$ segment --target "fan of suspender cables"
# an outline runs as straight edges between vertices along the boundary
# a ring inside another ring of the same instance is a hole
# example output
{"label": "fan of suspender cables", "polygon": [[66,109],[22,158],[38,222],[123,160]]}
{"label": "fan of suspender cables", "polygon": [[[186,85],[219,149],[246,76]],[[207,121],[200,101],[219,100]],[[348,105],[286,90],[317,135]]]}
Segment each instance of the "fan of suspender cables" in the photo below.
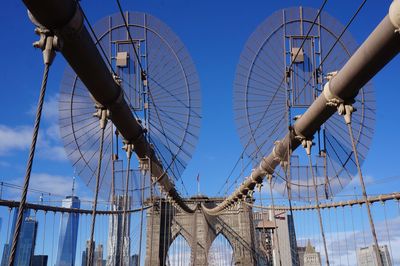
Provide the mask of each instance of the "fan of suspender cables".
{"label": "fan of suspender cables", "polygon": [[[133,12],[125,12],[123,16],[119,13],[103,18],[92,29],[92,37],[106,62],[123,89],[125,99],[128,103],[132,112],[146,131],[146,137],[153,146],[157,157],[162,162],[165,172],[173,179],[178,180],[191,157],[198,139],[200,120],[200,88],[196,71],[188,52],[177,36],[160,20],[148,14]],[[82,178],[90,188],[95,188],[95,179],[99,155],[99,144],[101,136],[101,131],[99,125],[99,118],[92,116],[96,111],[96,104],[83,83],[70,67],[67,67],[63,78],[59,101],[60,129],[66,152],[76,170],[76,174]],[[108,196],[112,185],[116,191],[124,189],[122,178],[115,177],[115,184],[111,184],[111,175],[123,169],[122,162],[116,165],[115,161],[121,161],[125,154],[121,149],[123,143],[110,120],[105,129],[101,176],[100,195]],[[134,187],[136,182],[130,182]]]}
{"label": "fan of suspender cables", "polygon": [[[235,117],[240,138],[246,153],[254,164],[259,163],[262,157],[270,153],[274,146],[274,142],[283,138],[296,120],[322,92],[324,84],[345,64],[357,47],[355,41],[344,26],[325,12],[310,8],[295,7],[278,11],[266,19],[249,38],[240,57],[234,85],[234,101]],[[312,152],[312,164],[308,162],[305,150],[301,148],[292,153],[289,146],[290,157],[288,164],[279,166],[274,172],[273,188],[294,200],[309,201],[316,196],[312,178],[314,174],[318,193],[321,198],[330,198],[352,180],[357,171],[356,163],[354,159],[351,139],[344,119],[337,112],[326,123],[322,125],[314,136]],[[372,83],[368,83],[362,88],[353,105],[357,110],[353,115],[352,126],[361,163],[365,158],[374,132],[375,114],[375,103]]]}

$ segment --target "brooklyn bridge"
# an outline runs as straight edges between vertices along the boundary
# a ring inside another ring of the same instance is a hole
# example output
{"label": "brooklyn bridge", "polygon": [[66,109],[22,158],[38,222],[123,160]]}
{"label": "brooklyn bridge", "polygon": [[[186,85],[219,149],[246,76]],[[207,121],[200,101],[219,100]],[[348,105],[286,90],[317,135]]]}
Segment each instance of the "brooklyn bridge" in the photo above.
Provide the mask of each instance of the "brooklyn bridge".
{"label": "brooklyn bridge", "polygon": [[257,265],[301,266],[334,265],[385,266],[400,265],[400,173],[399,168],[398,113],[400,58],[400,1],[284,1],[269,3],[257,1],[247,3],[224,1],[133,1],[24,0],[4,3],[1,71],[0,170],[0,266],[72,265],[95,266],[178,265]]}

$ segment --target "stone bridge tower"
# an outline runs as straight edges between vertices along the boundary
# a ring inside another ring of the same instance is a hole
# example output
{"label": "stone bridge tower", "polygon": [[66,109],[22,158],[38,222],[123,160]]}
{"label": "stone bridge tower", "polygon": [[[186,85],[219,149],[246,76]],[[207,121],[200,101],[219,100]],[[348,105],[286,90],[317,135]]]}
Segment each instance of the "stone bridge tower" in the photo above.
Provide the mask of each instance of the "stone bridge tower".
{"label": "stone bridge tower", "polygon": [[222,234],[229,242],[233,250],[233,265],[257,265],[257,251],[253,219],[253,213],[251,207],[245,204],[239,204],[235,207],[217,216],[212,216],[208,215],[202,211],[201,204],[210,207],[214,206],[223,200],[222,198],[209,198],[201,196],[197,196],[185,200],[186,204],[197,211],[191,214],[179,211],[166,201],[158,199],[153,206],[147,210],[147,216],[146,266],[166,265],[168,249],[175,238],[180,235],[187,241],[190,247],[190,265],[196,265],[201,266],[208,265],[208,256],[211,245],[218,234]]}

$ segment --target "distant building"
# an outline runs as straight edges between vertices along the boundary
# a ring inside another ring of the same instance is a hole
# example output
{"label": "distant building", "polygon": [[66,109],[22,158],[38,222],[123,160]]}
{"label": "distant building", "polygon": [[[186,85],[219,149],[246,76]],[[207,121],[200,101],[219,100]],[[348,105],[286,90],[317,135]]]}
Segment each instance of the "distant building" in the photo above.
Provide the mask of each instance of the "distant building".
{"label": "distant building", "polygon": [[[109,232],[107,246],[107,255],[106,266],[113,266],[120,265],[121,255],[123,256],[123,265],[130,265],[130,214],[128,214],[127,219],[127,224],[125,229],[125,233],[124,240],[122,241],[123,221],[123,214],[115,214],[109,216]],[[116,211],[123,211],[125,202],[125,197],[120,195],[116,195],[114,200],[114,204],[112,205],[111,210]],[[130,204],[131,198],[128,196],[128,207]],[[124,247],[122,247],[122,242],[124,242]]]}
{"label": "distant building", "polygon": [[[372,246],[358,248],[357,251],[357,258],[358,266],[377,266],[378,256],[377,252],[375,252],[375,245],[370,245]],[[381,255],[383,264],[383,266],[392,266],[392,263],[387,245],[384,245],[379,247],[379,251]]]}
{"label": "distant building", "polygon": [[[79,221],[79,214],[75,213],[63,213],[61,218],[59,235],[58,248],[56,263],[57,266],[68,266],[75,265],[76,250],[77,244],[77,240]],[[80,201],[78,197],[74,196],[68,196],[62,200],[62,207],[69,208],[80,208]]]}
{"label": "distant building", "polygon": [[137,254],[133,254],[135,255],[132,255],[131,260],[131,266],[139,266],[139,256]]}
{"label": "distant building", "polygon": [[[13,219],[10,233],[9,242],[4,245],[2,258],[1,265],[2,266],[8,266],[9,257],[13,239],[13,235],[15,230],[15,227],[17,219],[18,212],[18,208],[15,208],[13,214]],[[31,210],[27,209],[24,211],[23,220],[25,220],[30,215],[30,211]],[[24,223],[23,221],[21,228],[22,231],[23,229]],[[21,240],[21,233],[19,237]]]}
{"label": "distant building", "polygon": [[[277,228],[275,232],[279,240],[280,254],[281,261],[282,265],[297,265],[297,245],[295,235],[295,230],[292,216],[284,212],[275,212],[275,219]],[[278,259],[278,254],[277,250],[278,248],[277,243],[274,243],[274,265],[279,265]],[[271,209],[269,212],[269,218],[272,222],[273,218],[273,212]]]}
{"label": "distant building", "polygon": [[101,244],[97,246],[94,253],[94,264],[92,265],[97,266],[103,266],[103,265],[105,262],[105,260],[103,260],[103,245]]}
{"label": "distant building", "polygon": [[21,231],[17,248],[16,253],[14,266],[23,266],[30,265],[33,257],[35,246],[36,238],[37,234],[38,222],[31,217],[27,217],[23,223],[23,226]]}
{"label": "distant building", "polygon": [[[93,256],[93,265],[96,266],[105,266],[106,262],[107,261],[103,259],[104,253],[103,245],[101,244],[100,244],[94,249]],[[89,253],[90,240],[87,240],[86,244],[86,248],[82,253],[82,260],[81,265],[83,266],[87,266]],[[92,248],[94,248],[95,244],[94,240],[93,243]]]}
{"label": "distant building", "polygon": [[8,262],[9,258],[9,251],[10,247],[8,243],[5,243],[3,249],[3,253],[1,262],[1,266],[6,266]]}
{"label": "distant building", "polygon": [[87,254],[85,249],[83,252],[82,250],[81,265],[82,266],[86,266],[87,264]]}
{"label": "distant building", "polygon": [[47,266],[48,260],[48,256],[46,255],[34,255],[33,257],[31,266]]}
{"label": "distant building", "polygon": [[[273,212],[271,209],[270,211],[261,213],[254,213],[254,220],[256,229],[259,231],[259,238],[266,238],[261,240],[262,246],[261,248],[266,250],[267,261],[272,261],[272,265],[279,265],[279,254],[280,252],[281,265],[294,266],[298,266],[297,257],[297,246],[295,234],[295,230],[292,216],[284,212],[275,212],[276,227],[273,221]],[[279,243],[279,253],[278,250],[278,241]]]}
{"label": "distant building", "polygon": [[307,247],[299,246],[298,245],[297,250],[299,260],[299,264],[298,265],[300,266],[304,266],[304,255],[306,248]]}
{"label": "distant building", "polygon": [[310,240],[308,240],[307,246],[306,246],[303,259],[303,265],[306,266],[321,266],[321,260],[320,253],[315,250],[315,247],[312,246]]}
{"label": "distant building", "polygon": [[[90,240],[87,240],[86,243],[86,248],[82,253],[81,265],[84,266],[86,266],[88,262],[89,251],[90,245]],[[94,240],[93,242],[92,249],[94,249],[95,244]]]}

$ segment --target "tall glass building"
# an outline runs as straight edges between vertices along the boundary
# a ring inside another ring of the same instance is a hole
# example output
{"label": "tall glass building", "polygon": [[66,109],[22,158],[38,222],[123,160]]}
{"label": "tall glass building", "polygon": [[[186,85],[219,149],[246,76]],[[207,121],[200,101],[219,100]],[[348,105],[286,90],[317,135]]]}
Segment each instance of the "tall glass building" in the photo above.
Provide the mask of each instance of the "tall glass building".
{"label": "tall glass building", "polygon": [[[9,257],[10,253],[10,249],[12,244],[14,231],[15,231],[15,227],[17,219],[18,212],[18,208],[15,208],[13,214],[13,218],[11,226],[11,229],[9,237],[9,241],[4,246],[2,258],[1,262],[1,266],[7,266],[8,264]],[[29,209],[25,209],[23,216],[23,221],[21,229],[21,231],[21,233],[25,224],[25,221],[30,214],[30,210]],[[20,244],[20,240],[18,243],[19,243],[17,249],[18,250]],[[20,232],[20,236],[19,239],[21,239],[21,234]]]}
{"label": "tall glass building", "polygon": [[[71,266],[75,265],[76,250],[77,244],[77,240],[79,221],[79,215],[76,213],[63,213],[61,218],[59,235],[58,248],[56,263],[57,266]],[[69,208],[80,208],[80,201],[78,197],[74,196],[67,196],[62,202],[62,207]]]}
{"label": "tall glass building", "polygon": [[30,265],[34,255],[35,244],[36,240],[38,226],[38,222],[31,217],[27,217],[23,223],[23,226],[21,231],[17,248],[16,253],[14,266],[23,266]]}
{"label": "tall glass building", "polygon": [[[110,215],[109,222],[108,241],[107,245],[108,251],[107,257],[106,266],[114,266],[122,264],[125,265],[130,265],[130,214],[127,215],[125,234],[123,237],[123,214],[114,214]],[[124,209],[125,201],[125,197],[120,195],[115,195],[114,202],[111,207],[111,210],[116,211],[121,211]],[[131,203],[131,197],[129,196],[127,201],[128,205],[128,210]],[[122,247],[122,242],[124,244]]]}

